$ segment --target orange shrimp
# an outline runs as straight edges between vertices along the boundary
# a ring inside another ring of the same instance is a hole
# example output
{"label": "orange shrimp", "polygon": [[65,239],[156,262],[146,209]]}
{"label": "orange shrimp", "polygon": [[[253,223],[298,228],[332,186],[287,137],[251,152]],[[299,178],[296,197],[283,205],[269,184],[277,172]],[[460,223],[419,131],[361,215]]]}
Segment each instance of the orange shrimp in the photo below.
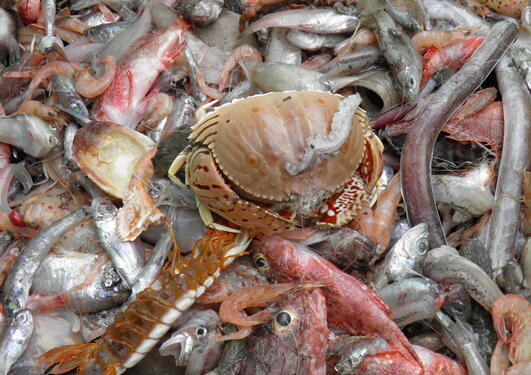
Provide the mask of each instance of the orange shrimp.
{"label": "orange shrimp", "polygon": [[46,64],[37,70],[17,72],[9,72],[4,74],[4,77],[15,78],[32,78],[25,95],[25,101],[31,100],[34,91],[46,80],[58,75],[64,75],[73,78],[75,71],[75,66],[71,63],[60,61],[51,61]]}
{"label": "orange shrimp", "polygon": [[245,234],[236,235],[232,233],[211,230],[195,244],[191,257],[183,258],[176,246],[156,280],[146,289],[138,294],[126,310],[118,315],[102,336],[95,341],[87,344],[65,346],[53,349],[38,358],[50,365],[58,363],[50,373],[57,374],[64,373],[77,367],[80,375],[95,374],[114,375],[121,374],[138,363],[157,343],[170,328],[172,323],[181,316],[214,281],[223,269],[244,252],[251,239]]}
{"label": "orange shrimp", "polygon": [[114,56],[106,56],[100,63],[104,65],[103,73],[98,77],[93,77],[90,72],[90,67],[77,72],[74,81],[76,90],[80,95],[86,98],[93,98],[98,96],[104,92],[109,87],[113,80],[116,70],[116,60]]}
{"label": "orange shrimp", "polygon": [[448,45],[467,40],[469,35],[477,30],[475,29],[469,30],[461,28],[457,28],[449,30],[428,30],[419,32],[412,37],[413,43],[419,52],[427,48],[432,47],[440,48]]}
{"label": "orange shrimp", "polygon": [[31,100],[27,100],[22,103],[18,109],[17,113],[23,113],[37,116],[46,121],[56,121],[62,125],[66,124],[64,120],[59,116],[59,111],[52,107],[46,105],[38,101]]}
{"label": "orange shrimp", "polygon": [[254,47],[248,44],[242,44],[234,49],[231,53],[224,66],[221,72],[218,87],[218,91],[222,92],[225,87],[231,71],[236,66],[239,61],[253,61],[262,62],[262,57],[259,51]]}
{"label": "orange shrimp", "polygon": [[65,17],[56,22],[56,26],[68,31],[80,34],[83,34],[86,30],[90,28],[88,25],[77,18],[73,17]]}
{"label": "orange shrimp", "polygon": [[[520,374],[527,373],[531,365],[531,350],[529,350],[531,335],[531,304],[523,297],[519,295],[509,294],[501,297],[496,300],[492,307],[492,312],[493,324],[498,336],[498,342],[491,358],[491,374],[496,375],[507,374]],[[511,332],[511,337],[507,337],[506,328],[506,323]]]}
{"label": "orange shrimp", "polygon": [[146,107],[146,118],[140,123],[138,131],[143,131],[147,129],[151,129],[155,127],[158,123],[168,116],[171,112],[173,107],[173,101],[169,95],[162,93],[157,93],[150,98],[148,103]]}
{"label": "orange shrimp", "polygon": [[392,177],[384,191],[378,199],[374,213],[374,220],[371,232],[366,235],[370,240],[379,245],[384,249],[388,246],[392,230],[397,217],[396,210],[402,198],[400,186],[400,173],[398,173]]}
{"label": "orange shrimp", "polygon": [[282,295],[297,288],[313,288],[321,286],[319,283],[309,283],[294,282],[287,283],[256,285],[238,290],[229,296],[220,306],[219,315],[222,321],[229,322],[242,328],[235,332],[218,338],[217,341],[224,341],[238,339],[242,339],[248,336],[253,330],[246,328],[265,323],[272,319],[272,313],[276,311],[275,307],[271,306],[261,311],[249,316],[244,312],[244,308],[255,307],[266,307],[272,302],[276,302],[280,300]]}
{"label": "orange shrimp", "polygon": [[424,85],[442,66],[446,66],[454,70],[458,70],[470,57],[483,42],[484,38],[472,37],[467,39],[441,48],[430,48],[423,57],[429,61],[425,65],[422,77],[421,85]]}

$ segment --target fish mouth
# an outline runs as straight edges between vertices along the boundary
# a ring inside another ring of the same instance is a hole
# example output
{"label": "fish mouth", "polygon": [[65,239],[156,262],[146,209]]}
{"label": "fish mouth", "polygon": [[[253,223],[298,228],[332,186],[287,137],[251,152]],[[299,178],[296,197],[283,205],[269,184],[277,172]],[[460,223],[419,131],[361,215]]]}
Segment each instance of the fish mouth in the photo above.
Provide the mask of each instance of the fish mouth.
{"label": "fish mouth", "polygon": [[173,336],[162,344],[159,349],[159,353],[163,356],[167,356],[171,355],[175,356],[176,366],[186,366],[189,359],[190,355],[194,348],[196,343],[194,339],[190,335],[180,333]]}

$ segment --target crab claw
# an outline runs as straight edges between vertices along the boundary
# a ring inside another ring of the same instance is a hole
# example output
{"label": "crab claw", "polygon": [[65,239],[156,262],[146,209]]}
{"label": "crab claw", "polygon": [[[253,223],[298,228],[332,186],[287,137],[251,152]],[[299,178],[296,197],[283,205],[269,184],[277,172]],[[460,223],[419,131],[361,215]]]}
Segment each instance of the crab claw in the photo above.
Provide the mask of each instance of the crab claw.
{"label": "crab claw", "polygon": [[67,59],[66,55],[64,51],[64,45],[61,39],[57,37],[50,35],[46,35],[40,39],[38,44],[38,48],[40,52],[46,54],[54,51],[66,59]]}
{"label": "crab claw", "polygon": [[187,332],[180,331],[173,335],[166,341],[161,345],[159,351],[161,355],[165,356],[174,355],[176,360],[176,366],[186,366],[191,353],[196,345],[197,341],[194,336]]}

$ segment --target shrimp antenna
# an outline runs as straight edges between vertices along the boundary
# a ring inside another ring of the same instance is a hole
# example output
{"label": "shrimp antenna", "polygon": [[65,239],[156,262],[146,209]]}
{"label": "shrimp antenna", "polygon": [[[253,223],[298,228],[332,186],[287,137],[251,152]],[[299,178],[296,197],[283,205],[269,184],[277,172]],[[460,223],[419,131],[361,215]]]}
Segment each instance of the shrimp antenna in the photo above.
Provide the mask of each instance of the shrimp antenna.
{"label": "shrimp antenna", "polygon": [[174,231],[166,217],[163,222],[164,222],[164,224],[167,228],[170,235],[171,241],[172,239],[173,248],[171,264],[170,269],[174,269],[176,262],[180,260],[181,256],[180,248],[176,240]]}

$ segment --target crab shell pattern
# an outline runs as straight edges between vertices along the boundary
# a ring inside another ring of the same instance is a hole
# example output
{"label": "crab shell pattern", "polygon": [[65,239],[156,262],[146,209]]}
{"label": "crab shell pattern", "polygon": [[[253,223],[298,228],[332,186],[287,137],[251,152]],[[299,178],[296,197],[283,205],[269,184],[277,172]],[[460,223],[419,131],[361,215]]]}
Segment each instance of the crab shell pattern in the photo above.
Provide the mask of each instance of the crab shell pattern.
{"label": "crab shell pattern", "polygon": [[316,91],[298,91],[294,92],[277,92],[245,98],[222,106],[210,113],[192,128],[189,146],[179,155],[186,160],[186,182],[201,203],[225,219],[254,233],[271,234],[291,229],[298,225],[315,224],[319,227],[340,227],[352,219],[362,203],[370,197],[382,172],[381,143],[372,131],[364,109],[358,108],[352,122],[352,129],[347,139],[336,154],[326,159],[320,158],[309,168],[297,175],[291,175],[285,170],[286,163],[295,164],[301,160],[309,137],[326,136],[331,130],[332,118],[343,97],[329,93]]}

